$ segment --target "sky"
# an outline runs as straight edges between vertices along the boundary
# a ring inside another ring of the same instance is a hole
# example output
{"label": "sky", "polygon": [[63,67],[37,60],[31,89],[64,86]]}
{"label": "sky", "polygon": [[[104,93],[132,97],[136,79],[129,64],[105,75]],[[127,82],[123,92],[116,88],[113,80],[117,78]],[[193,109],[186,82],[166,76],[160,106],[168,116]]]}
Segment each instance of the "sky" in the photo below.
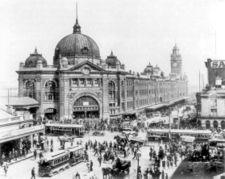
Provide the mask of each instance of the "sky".
{"label": "sky", "polygon": [[[170,71],[170,57],[173,47],[176,43],[180,50],[183,61],[183,70],[188,76],[190,88],[198,87],[199,70],[202,78],[201,83],[207,83],[207,77],[206,68],[204,63],[208,58],[217,59],[225,59],[225,25],[223,19],[225,16],[225,0],[120,0],[77,0],[78,4],[78,15],[82,33],[87,35],[93,38],[99,46],[102,59],[106,59],[112,50],[121,62],[126,65],[126,70],[130,70],[138,72],[142,72],[149,62],[154,65],[158,65],[167,75]],[[37,46],[38,52],[42,54],[51,66],[53,60],[54,50],[58,42],[65,36],[72,33],[72,28],[75,22],[76,10],[76,0],[17,0],[11,1],[5,0],[1,0],[0,7],[0,20],[1,24],[0,37],[0,49],[1,53],[0,66],[0,88],[18,87],[18,77],[15,71],[19,69],[19,63],[24,62]]]}

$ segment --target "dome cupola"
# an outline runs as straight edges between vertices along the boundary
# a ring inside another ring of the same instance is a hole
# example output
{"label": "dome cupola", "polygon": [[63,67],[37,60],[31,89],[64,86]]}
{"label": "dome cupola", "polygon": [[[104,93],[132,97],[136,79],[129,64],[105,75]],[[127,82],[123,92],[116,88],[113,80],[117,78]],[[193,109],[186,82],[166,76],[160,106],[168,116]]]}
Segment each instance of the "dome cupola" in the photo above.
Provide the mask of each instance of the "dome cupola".
{"label": "dome cupola", "polygon": [[105,61],[108,66],[112,68],[116,68],[117,65],[121,65],[120,61],[119,61],[115,55],[114,55],[112,51],[111,52],[111,53],[107,58]]}
{"label": "dome cupola", "polygon": [[146,74],[150,74],[153,73],[153,67],[150,62],[149,63],[144,70],[145,75]]}
{"label": "dome cupola", "polygon": [[30,54],[30,56],[26,59],[25,64],[25,66],[23,67],[29,68],[33,68],[37,67],[38,62],[39,63],[42,63],[43,67],[46,67],[47,65],[47,61],[45,60],[46,59],[41,56],[43,55],[38,53],[36,47],[34,53]]}

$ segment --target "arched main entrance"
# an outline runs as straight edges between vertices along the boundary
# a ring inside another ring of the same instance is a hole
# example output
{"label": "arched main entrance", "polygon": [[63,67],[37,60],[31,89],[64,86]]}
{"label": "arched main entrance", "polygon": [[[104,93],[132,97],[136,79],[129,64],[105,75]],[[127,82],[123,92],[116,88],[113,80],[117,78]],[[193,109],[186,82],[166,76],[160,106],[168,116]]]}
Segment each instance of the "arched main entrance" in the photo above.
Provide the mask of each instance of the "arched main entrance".
{"label": "arched main entrance", "polygon": [[99,113],[100,108],[98,103],[93,97],[89,96],[83,96],[79,98],[74,102],[73,109],[73,118],[76,119],[80,119],[95,118],[99,118],[100,111]]}

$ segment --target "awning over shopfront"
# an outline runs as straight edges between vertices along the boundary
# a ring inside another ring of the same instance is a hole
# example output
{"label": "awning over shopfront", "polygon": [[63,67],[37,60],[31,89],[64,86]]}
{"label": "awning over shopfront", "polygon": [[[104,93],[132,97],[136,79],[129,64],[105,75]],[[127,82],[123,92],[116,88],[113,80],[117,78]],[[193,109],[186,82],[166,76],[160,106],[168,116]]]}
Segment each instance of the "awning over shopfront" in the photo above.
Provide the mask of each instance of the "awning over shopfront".
{"label": "awning over shopfront", "polygon": [[28,97],[20,97],[16,96],[18,97],[9,97],[8,101],[7,106],[18,107],[39,107],[39,102],[36,100],[32,98]]}
{"label": "awning over shopfront", "polygon": [[187,97],[181,97],[183,98],[179,98],[171,101],[167,103],[162,103],[151,106],[145,109],[150,110],[156,110],[164,107],[168,107],[174,104],[183,100],[185,100],[189,98]]}
{"label": "awning over shopfront", "polygon": [[7,111],[0,109],[0,120],[5,119],[10,119],[15,117],[17,116],[14,116],[8,113]]}
{"label": "awning over shopfront", "polygon": [[83,128],[83,125],[75,124],[67,124],[53,123],[50,123],[46,124],[46,127],[55,127],[70,128]]}
{"label": "awning over shopfront", "polygon": [[24,137],[31,135],[31,134],[44,133],[44,125],[37,125],[39,126],[35,126],[24,128],[11,131],[5,131],[0,133],[0,143],[3,143],[9,141],[18,139]]}
{"label": "awning over shopfront", "polygon": [[169,106],[181,101],[188,99],[188,97],[184,97],[180,98],[173,100],[168,103],[167,102],[167,106]]}
{"label": "awning over shopfront", "polygon": [[167,105],[166,103],[162,103],[160,104],[154,105],[150,107],[146,108],[150,110],[154,110],[164,107],[168,106]]}

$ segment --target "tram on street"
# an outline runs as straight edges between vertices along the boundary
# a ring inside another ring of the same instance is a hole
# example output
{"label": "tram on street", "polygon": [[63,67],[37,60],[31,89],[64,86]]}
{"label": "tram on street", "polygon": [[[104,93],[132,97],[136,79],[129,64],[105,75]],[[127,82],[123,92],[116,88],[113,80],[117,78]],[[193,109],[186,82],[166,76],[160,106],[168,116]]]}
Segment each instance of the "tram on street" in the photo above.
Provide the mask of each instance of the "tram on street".
{"label": "tram on street", "polygon": [[224,139],[212,138],[214,139],[210,139],[209,142],[210,147],[214,147],[225,148],[225,139]]}
{"label": "tram on street", "polygon": [[53,123],[49,123],[45,125],[46,134],[61,135],[65,135],[63,134],[70,135],[76,135],[80,137],[82,137],[83,136],[85,131],[84,132],[84,127],[83,125],[73,124],[69,124]]}
{"label": "tram on street", "polygon": [[169,141],[169,138],[174,139],[180,139],[181,136],[190,136],[195,138],[195,142],[202,142],[207,141],[211,138],[212,132],[209,130],[192,130],[174,129],[149,129],[147,133],[148,139],[150,141],[157,141],[161,140],[165,141]]}
{"label": "tram on street", "polygon": [[81,146],[75,146],[66,149],[47,154],[44,158],[39,161],[38,166],[38,175],[41,177],[47,176],[51,176],[67,169],[72,166],[84,161],[84,148]]}

